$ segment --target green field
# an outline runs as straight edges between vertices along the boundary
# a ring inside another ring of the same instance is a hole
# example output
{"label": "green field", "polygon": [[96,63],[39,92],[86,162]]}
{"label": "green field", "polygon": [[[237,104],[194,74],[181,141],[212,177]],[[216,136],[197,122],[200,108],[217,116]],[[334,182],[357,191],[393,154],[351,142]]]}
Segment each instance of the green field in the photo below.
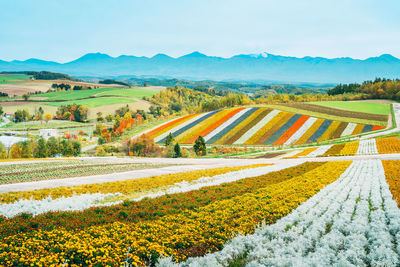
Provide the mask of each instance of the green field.
{"label": "green field", "polygon": [[58,107],[63,105],[74,104],[86,105],[89,108],[93,108],[107,105],[133,103],[137,101],[135,100],[130,98],[112,97],[100,97],[96,98],[91,98],[75,100],[58,102],[44,102],[45,105]]}
{"label": "green field", "polygon": [[159,90],[152,89],[154,90],[145,90],[138,88],[134,88],[130,89],[123,89],[108,91],[100,93],[99,93],[95,96],[116,96],[131,97],[142,98],[143,96],[150,97],[159,92],[157,91]]}
{"label": "green field", "polygon": [[47,97],[46,101],[54,101],[67,100],[65,101],[72,100],[76,100],[91,97],[103,92],[116,90],[120,90],[120,88],[96,88],[98,89],[84,90],[68,91],[50,92],[33,96],[32,95],[33,100],[36,97]]}
{"label": "green field", "polygon": [[33,100],[36,97],[47,97],[46,101],[75,100],[92,97],[103,96],[133,97],[140,98],[144,96],[150,97],[158,92],[158,90],[152,89],[144,89],[136,87],[137,88],[127,88],[123,89],[119,88],[100,88],[88,90],[68,91],[50,92],[38,95],[32,96]]}
{"label": "green field", "polygon": [[0,74],[0,84],[5,84],[12,83],[14,81],[24,81],[29,80],[31,76],[30,75],[20,74]]}
{"label": "green field", "polygon": [[365,102],[343,101],[324,101],[320,102],[310,102],[310,103],[323,106],[341,109],[352,111],[369,113],[387,115],[389,112],[389,106],[388,104],[376,103]]}

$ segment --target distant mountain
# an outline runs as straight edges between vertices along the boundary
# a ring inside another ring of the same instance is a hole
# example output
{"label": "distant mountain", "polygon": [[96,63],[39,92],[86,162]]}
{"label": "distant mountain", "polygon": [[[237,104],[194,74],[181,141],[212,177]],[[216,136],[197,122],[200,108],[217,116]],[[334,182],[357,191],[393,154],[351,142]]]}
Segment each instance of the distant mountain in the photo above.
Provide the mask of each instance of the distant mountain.
{"label": "distant mountain", "polygon": [[106,54],[98,53],[89,53],[71,62],[61,63],[36,59],[30,59],[23,61],[0,61],[0,71],[48,71],[64,73],[76,76],[111,76],[130,75],[154,77],[167,77],[196,80],[272,81],[283,82],[343,83],[356,82],[373,79],[377,77],[390,78],[400,78],[400,59],[387,54],[362,60],[347,57],[330,59],[321,57],[305,57],[301,58],[275,55],[266,53],[243,55],[237,55],[229,58],[211,57],[196,51],[192,53],[176,58],[163,54],[158,54],[152,57],[142,57],[122,55],[118,57],[112,57]]}

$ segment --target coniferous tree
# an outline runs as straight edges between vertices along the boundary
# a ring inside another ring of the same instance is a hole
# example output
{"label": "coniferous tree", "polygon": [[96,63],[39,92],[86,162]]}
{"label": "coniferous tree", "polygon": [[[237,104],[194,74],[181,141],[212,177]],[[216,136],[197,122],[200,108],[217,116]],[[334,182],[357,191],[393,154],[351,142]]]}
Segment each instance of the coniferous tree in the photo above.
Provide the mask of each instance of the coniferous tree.
{"label": "coniferous tree", "polygon": [[199,136],[196,140],[194,145],[193,147],[195,152],[197,156],[202,156],[206,155],[206,145],[203,137],[201,136]]}

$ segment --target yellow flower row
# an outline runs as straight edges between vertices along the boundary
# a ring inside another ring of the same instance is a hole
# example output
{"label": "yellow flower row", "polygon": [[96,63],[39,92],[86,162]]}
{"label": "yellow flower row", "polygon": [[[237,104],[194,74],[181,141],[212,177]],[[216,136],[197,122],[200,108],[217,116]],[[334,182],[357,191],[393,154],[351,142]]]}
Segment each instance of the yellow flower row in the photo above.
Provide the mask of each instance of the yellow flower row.
{"label": "yellow flower row", "polygon": [[0,203],[11,203],[21,199],[31,199],[40,200],[50,196],[54,199],[62,197],[68,197],[75,194],[77,195],[89,193],[121,193],[132,198],[138,197],[137,194],[143,195],[152,190],[159,189],[162,187],[169,186],[184,181],[192,181],[204,177],[213,176],[244,169],[270,165],[271,164],[256,164],[251,165],[232,167],[226,167],[200,170],[149,177],[129,180],[103,183],[89,184],[77,186],[67,187],[48,188],[31,191],[11,192],[0,194]]}
{"label": "yellow flower row", "polygon": [[329,127],[328,128],[317,141],[319,142],[327,140],[332,139],[332,136],[335,131],[339,126],[342,122],[338,121],[333,121]]}
{"label": "yellow flower row", "polygon": [[351,156],[356,155],[359,145],[359,141],[354,142],[346,143],[342,150],[341,150],[339,155],[342,156]]}
{"label": "yellow flower row", "polygon": [[183,261],[189,256],[196,256],[196,253],[221,249],[224,243],[238,233],[246,234],[254,232],[254,227],[263,221],[269,224],[288,214],[296,207],[330,183],[336,180],[352,162],[329,162],[304,174],[277,184],[270,185],[253,193],[238,196],[228,200],[222,200],[201,208],[185,211],[180,214],[167,216],[155,221],[133,224],[115,223],[108,225],[92,227],[79,231],[52,230],[54,231],[38,231],[7,237],[0,244],[0,260],[5,265],[37,265],[41,262],[46,266],[54,263],[59,264],[66,258],[70,264],[101,265],[120,265],[124,263],[128,247],[130,248],[129,261],[135,265],[151,264],[155,257],[162,255],[172,255],[176,261]]}
{"label": "yellow flower row", "polygon": [[380,154],[399,153],[400,153],[400,142],[398,138],[396,137],[388,137],[386,138],[382,138],[376,139],[377,148],[379,153]]}
{"label": "yellow flower row", "polygon": [[312,152],[319,148],[320,147],[309,147],[311,148],[307,148],[298,153],[291,157],[287,157],[290,158],[296,158],[306,156]]}

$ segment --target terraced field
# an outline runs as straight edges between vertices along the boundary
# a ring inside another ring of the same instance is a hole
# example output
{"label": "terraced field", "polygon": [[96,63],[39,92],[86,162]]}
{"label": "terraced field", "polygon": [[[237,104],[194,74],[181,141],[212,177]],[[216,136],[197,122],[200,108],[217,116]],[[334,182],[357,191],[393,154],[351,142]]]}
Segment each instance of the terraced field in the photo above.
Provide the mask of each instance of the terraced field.
{"label": "terraced field", "polygon": [[170,132],[174,137],[176,142],[190,144],[194,142],[199,135],[203,136],[207,144],[226,144],[249,145],[276,145],[303,144],[323,141],[383,129],[383,126],[367,124],[359,124],[312,117],[273,109],[254,107],[242,107],[215,111],[205,113],[191,115],[174,120],[146,133],[158,143],[164,143],[166,137]]}

